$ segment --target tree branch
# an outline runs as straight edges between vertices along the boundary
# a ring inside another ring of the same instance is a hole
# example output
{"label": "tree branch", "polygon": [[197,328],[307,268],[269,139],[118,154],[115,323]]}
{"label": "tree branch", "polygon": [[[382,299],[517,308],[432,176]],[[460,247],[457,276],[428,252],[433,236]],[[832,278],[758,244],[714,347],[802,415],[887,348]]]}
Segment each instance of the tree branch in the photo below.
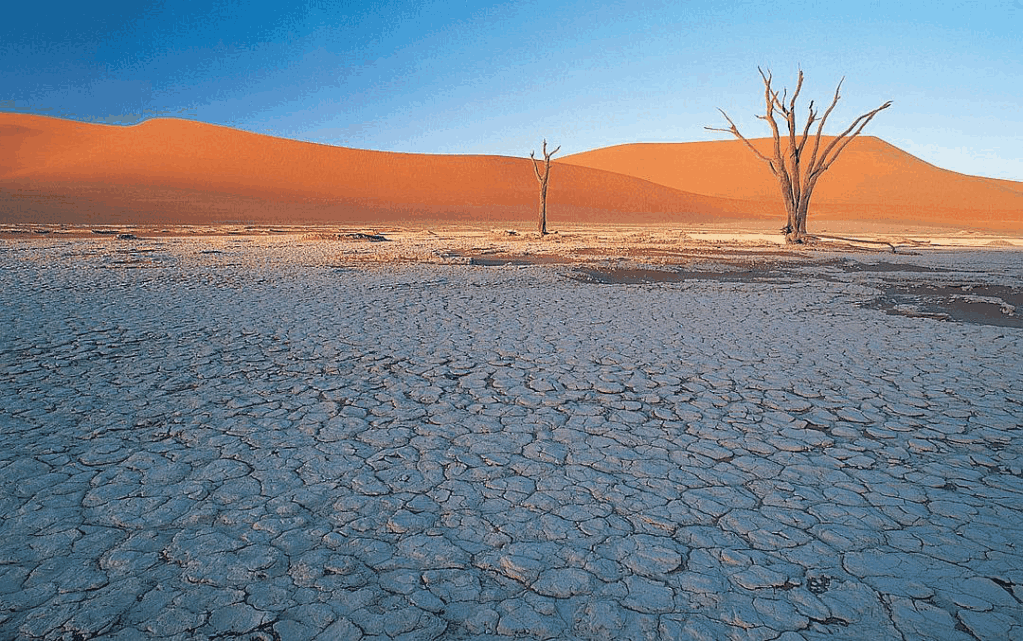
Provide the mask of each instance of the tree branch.
{"label": "tree branch", "polygon": [[530,156],[532,160],[534,171],[539,182],[543,183],[543,177],[540,173],[538,166],[538,162],[535,156],[535,151],[531,151]]}
{"label": "tree branch", "polygon": [[767,89],[767,93],[768,109],[772,110],[776,107],[785,114],[786,110],[783,99],[779,99],[777,91],[771,90],[771,83],[773,79],[773,76],[769,70],[766,74],[758,67],[764,82]]}
{"label": "tree branch", "polygon": [[801,155],[806,143],[807,142],[810,128],[815,121],[817,115],[813,108],[814,102],[811,100],[808,107],[808,116],[806,124],[803,131],[801,140],[798,147],[799,154]]}
{"label": "tree branch", "polygon": [[749,140],[744,137],[739,131],[734,123],[727,114],[727,113],[720,109],[718,109],[730,125],[729,129],[705,127],[705,129],[713,131],[720,131],[732,134],[742,141],[759,159],[771,165],[773,173],[776,173],[772,161],[765,156],[751,144]]}
{"label": "tree branch", "polygon": [[823,128],[828,118],[837,104],[840,98],[840,90],[844,80],[844,76],[837,85],[833,99],[831,103],[819,121],[818,127],[815,136],[815,142],[811,156],[809,166],[808,173],[814,173],[819,164],[818,161],[818,154]]}
{"label": "tree branch", "polygon": [[794,112],[795,108],[795,104],[802,87],[804,78],[801,68],[798,72],[798,76],[797,85],[793,95],[789,106],[789,110]]}
{"label": "tree branch", "polygon": [[[876,109],[860,116],[841,134],[834,139],[825,150],[822,160],[820,174],[827,170],[845,148],[864,128],[880,111],[886,109],[892,105],[892,101],[888,101]],[[833,155],[829,158],[829,154],[843,138],[845,140],[835,151]],[[854,132],[853,130],[858,125]]]}
{"label": "tree branch", "polygon": [[789,154],[792,159],[792,176],[794,185],[798,190],[799,184],[799,175],[801,146],[797,146],[796,141],[796,128],[795,105],[796,100],[801,90],[803,82],[803,74],[800,68],[798,75],[797,85],[785,114],[789,133]]}
{"label": "tree branch", "polygon": [[774,144],[774,162],[769,162],[773,172],[778,178],[781,184],[781,188],[791,196],[792,192],[792,180],[781,151],[780,134],[777,122],[774,117],[773,111],[775,106],[779,104],[784,114],[785,109],[778,99],[776,91],[772,90],[771,84],[772,76],[770,72],[765,75],[762,70],[760,72],[765,85],[765,91],[766,119],[771,128]]}
{"label": "tree branch", "polygon": [[550,168],[549,166],[551,157],[559,151],[561,147],[560,145],[552,151],[548,153],[547,150],[547,142],[544,138],[542,148],[542,153],[544,157],[544,171],[542,175],[539,169],[539,161],[535,156],[535,150],[530,152],[530,158],[532,159],[534,171],[539,182],[542,183],[548,178]]}

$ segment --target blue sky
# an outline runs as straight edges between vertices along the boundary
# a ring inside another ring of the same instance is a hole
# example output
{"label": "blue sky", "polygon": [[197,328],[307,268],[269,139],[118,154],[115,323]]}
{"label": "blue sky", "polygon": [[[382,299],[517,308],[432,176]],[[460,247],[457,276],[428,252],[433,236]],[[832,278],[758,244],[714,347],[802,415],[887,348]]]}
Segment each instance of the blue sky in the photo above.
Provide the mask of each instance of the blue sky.
{"label": "blue sky", "polygon": [[1023,181],[1023,0],[979,2],[834,2],[789,0],[733,2],[594,1],[564,0],[507,2],[382,0],[371,2],[263,2],[166,0],[104,3],[19,3],[0,24],[0,109],[127,125],[157,115],[180,117],[310,141],[370,149],[431,153],[482,153],[525,156],[545,137],[568,153],[628,142],[676,142],[725,138],[702,127],[723,124],[716,108],[725,108],[748,137],[767,135],[766,125],[753,117],[763,109],[758,65],[773,70],[777,84],[792,86],[798,66],[807,74],[803,95],[826,103],[843,75],[843,98],[831,119],[831,132],[890,98],[895,106],[879,115],[866,130],[936,165],[968,173]]}

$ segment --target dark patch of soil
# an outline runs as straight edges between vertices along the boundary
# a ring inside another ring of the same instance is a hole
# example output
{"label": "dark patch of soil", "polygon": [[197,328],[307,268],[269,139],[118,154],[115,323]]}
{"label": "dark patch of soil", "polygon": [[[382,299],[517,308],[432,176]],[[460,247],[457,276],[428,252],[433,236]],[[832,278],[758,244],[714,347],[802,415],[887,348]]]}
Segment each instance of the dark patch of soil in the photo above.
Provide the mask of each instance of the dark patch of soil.
{"label": "dark patch of soil", "polygon": [[784,279],[782,272],[775,269],[729,270],[723,271],[662,270],[643,268],[603,268],[581,267],[568,277],[583,283],[608,284],[645,284],[669,282],[683,282],[689,280],[709,280],[721,282],[763,282],[780,283],[797,281]]}
{"label": "dark patch of soil", "polygon": [[934,318],[939,320],[1005,327],[1023,328],[1023,291],[1005,286],[993,285],[954,285],[908,284],[881,284],[883,295],[864,307],[880,310],[893,315]]}
{"label": "dark patch of soil", "polygon": [[372,242],[385,242],[389,240],[384,235],[378,234],[363,233],[353,233],[337,234],[341,239],[348,240],[354,240]]}
{"label": "dark patch of soil", "polygon": [[508,265],[515,266],[538,265],[564,264],[572,262],[571,259],[563,256],[547,254],[527,255],[489,254],[487,255],[475,255],[470,257],[469,264],[481,266],[504,266]]}
{"label": "dark patch of soil", "polygon": [[523,257],[476,256],[471,258],[469,264],[473,265],[490,267],[495,266],[501,266],[512,265],[512,266],[537,264],[535,261],[531,261]]}
{"label": "dark patch of soil", "polygon": [[929,267],[916,265],[884,262],[872,263],[867,263],[856,261],[841,261],[832,265],[846,273],[872,272],[881,273],[901,272],[914,273],[947,273],[951,271],[943,268]]}

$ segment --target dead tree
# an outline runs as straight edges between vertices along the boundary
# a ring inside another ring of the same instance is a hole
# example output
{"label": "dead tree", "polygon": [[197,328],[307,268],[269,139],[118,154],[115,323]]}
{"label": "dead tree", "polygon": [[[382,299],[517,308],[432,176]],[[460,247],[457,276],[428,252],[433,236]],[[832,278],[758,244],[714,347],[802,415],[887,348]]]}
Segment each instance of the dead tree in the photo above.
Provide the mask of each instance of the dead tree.
{"label": "dead tree", "polygon": [[[773,153],[769,158],[755,148],[739,131],[734,123],[724,111],[719,109],[730,125],[728,129],[705,127],[709,130],[727,132],[742,140],[755,156],[766,163],[779,182],[788,218],[784,232],[789,243],[803,243],[806,238],[806,219],[812,193],[821,175],[830,168],[839,155],[845,148],[879,112],[891,106],[891,100],[871,111],[861,115],[844,131],[822,147],[822,134],[824,125],[840,98],[841,80],[836,88],[833,100],[821,117],[815,110],[813,100],[809,103],[807,120],[800,133],[797,128],[796,104],[803,82],[803,72],[799,70],[797,84],[791,99],[787,101],[787,88],[780,97],[772,85],[772,76],[758,67],[765,87],[765,115],[756,117],[769,123],[773,137]],[[804,149],[810,137],[810,128],[818,122],[809,157],[804,157]],[[783,151],[782,133],[775,115],[776,110],[782,115],[787,129]]]}
{"label": "dead tree", "polygon": [[538,161],[535,157],[535,151],[531,151],[530,157],[531,157],[535,174],[540,186],[539,222],[538,227],[540,235],[542,236],[547,234],[547,210],[546,205],[550,171],[550,160],[552,156],[560,150],[560,145],[548,154],[547,149],[547,143],[545,138],[543,144],[542,151],[544,158],[543,172],[541,173]]}

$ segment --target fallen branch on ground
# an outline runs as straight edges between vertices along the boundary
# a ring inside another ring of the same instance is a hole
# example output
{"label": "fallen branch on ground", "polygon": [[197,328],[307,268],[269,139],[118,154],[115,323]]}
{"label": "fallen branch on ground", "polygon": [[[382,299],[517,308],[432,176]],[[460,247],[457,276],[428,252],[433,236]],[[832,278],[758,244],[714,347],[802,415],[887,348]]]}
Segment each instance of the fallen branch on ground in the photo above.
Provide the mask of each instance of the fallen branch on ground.
{"label": "fallen branch on ground", "polygon": [[891,249],[892,253],[897,253],[896,245],[887,241],[876,241],[844,237],[830,236],[818,235],[814,235],[810,238],[825,240],[836,240],[849,242],[869,244],[886,245]]}

